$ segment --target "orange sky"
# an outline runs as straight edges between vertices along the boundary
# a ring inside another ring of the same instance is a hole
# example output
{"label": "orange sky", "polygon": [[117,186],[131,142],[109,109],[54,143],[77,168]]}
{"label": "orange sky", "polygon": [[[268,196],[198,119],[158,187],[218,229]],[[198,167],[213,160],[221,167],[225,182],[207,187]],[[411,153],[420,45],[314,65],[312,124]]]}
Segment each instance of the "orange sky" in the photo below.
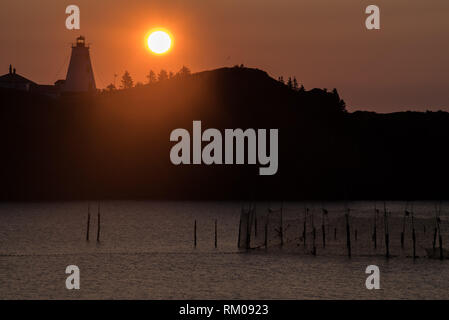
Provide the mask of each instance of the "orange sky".
{"label": "orange sky", "polygon": [[[171,0],[157,1],[143,0],[1,0],[0,13],[0,74],[7,73],[9,63],[13,64],[19,73],[38,83],[51,83],[66,76],[71,44],[79,34],[83,34],[91,44],[92,61],[98,87],[103,88],[114,80],[114,73],[121,74],[127,69],[136,81],[144,81],[149,69],[165,69],[176,71],[184,64],[196,71],[238,64],[264,69],[273,77],[294,75],[308,89],[313,87],[338,88],[351,110],[361,109],[385,112],[409,109],[418,110],[449,110],[449,0],[370,0]],[[168,28],[174,36],[174,46],[168,55],[155,56],[146,49],[144,37],[148,30],[158,26]],[[364,24],[365,18],[364,9],[370,4],[377,4],[381,10],[381,31],[366,31]],[[65,28],[65,7],[75,3],[81,8],[81,31],[70,31]]]}

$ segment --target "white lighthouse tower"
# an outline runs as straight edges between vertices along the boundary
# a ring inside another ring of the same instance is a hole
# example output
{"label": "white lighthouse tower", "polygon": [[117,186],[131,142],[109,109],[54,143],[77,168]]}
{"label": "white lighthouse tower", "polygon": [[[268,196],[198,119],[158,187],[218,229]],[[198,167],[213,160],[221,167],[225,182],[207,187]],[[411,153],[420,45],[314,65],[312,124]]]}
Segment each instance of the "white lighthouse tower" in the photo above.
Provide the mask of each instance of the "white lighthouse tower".
{"label": "white lighthouse tower", "polygon": [[76,39],[76,44],[72,45],[72,50],[70,62],[67,74],[66,80],[63,86],[63,92],[88,92],[96,90],[96,86],[92,67],[90,57],[89,50],[89,46],[86,46],[85,39],[82,35]]}

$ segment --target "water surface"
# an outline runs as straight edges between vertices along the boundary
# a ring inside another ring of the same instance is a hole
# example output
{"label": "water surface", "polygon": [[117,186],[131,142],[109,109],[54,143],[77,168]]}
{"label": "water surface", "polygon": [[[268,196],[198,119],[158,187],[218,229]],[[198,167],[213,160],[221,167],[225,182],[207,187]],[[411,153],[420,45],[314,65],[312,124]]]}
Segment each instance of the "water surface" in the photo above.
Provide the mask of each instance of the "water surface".
{"label": "water surface", "polygon": [[[292,240],[283,250],[275,246],[265,249],[246,251],[237,249],[238,227],[242,203],[218,202],[101,202],[101,227],[100,242],[96,243],[97,223],[97,203],[91,202],[90,242],[86,241],[87,202],[10,204],[0,204],[0,298],[5,299],[418,299],[449,299],[449,261],[430,260],[422,256],[415,261],[406,254],[386,259],[381,251],[376,255],[355,254],[350,260],[344,253],[321,250],[317,239],[318,256],[311,255]],[[76,264],[81,270],[81,291],[65,289],[65,267]],[[381,272],[381,290],[367,290],[365,268],[372,264],[379,265]],[[284,207],[285,221],[302,215],[305,203],[286,203]],[[416,215],[434,216],[434,203],[415,203]],[[374,204],[366,202],[350,203],[362,215],[368,215]],[[402,212],[405,203],[387,203],[391,211]],[[214,220],[218,220],[218,249],[214,248]],[[319,224],[321,204],[306,204],[316,212],[316,219]],[[193,247],[193,221],[197,219],[197,248]],[[343,204],[326,204],[327,208],[338,210],[343,209]],[[363,242],[369,235],[360,234],[359,241]],[[338,241],[333,246],[343,247]],[[441,215],[445,219],[444,206]]]}

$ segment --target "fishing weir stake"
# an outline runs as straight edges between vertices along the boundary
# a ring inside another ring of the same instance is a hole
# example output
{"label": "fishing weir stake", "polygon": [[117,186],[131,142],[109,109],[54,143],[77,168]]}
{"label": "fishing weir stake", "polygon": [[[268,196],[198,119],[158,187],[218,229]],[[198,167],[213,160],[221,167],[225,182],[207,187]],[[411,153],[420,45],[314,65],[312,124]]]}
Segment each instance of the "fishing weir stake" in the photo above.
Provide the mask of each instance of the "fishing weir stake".
{"label": "fishing weir stake", "polygon": [[436,243],[437,231],[437,227],[434,228],[433,244],[433,251],[435,251],[436,247]]}
{"label": "fishing weir stake", "polygon": [[[257,216],[257,212],[255,211],[255,219],[254,217],[255,221],[254,220],[255,227],[255,238],[257,238],[258,230]],[[255,210],[255,206],[254,209]]]}
{"label": "fishing weir stake", "polygon": [[306,234],[307,230],[306,228],[307,222],[307,214],[309,210],[308,208],[305,208],[304,222],[303,227],[303,236],[304,244],[304,248],[306,248],[306,242],[307,232]]}
{"label": "fishing weir stake", "polygon": [[265,228],[264,243],[265,249],[267,249],[268,241],[268,220],[265,224]]}
{"label": "fishing weir stake", "polygon": [[407,218],[410,214],[406,209],[404,214],[403,221],[401,236],[401,249],[404,249],[405,234],[406,224],[406,216]]}
{"label": "fishing weir stake", "polygon": [[347,213],[345,214],[346,222],[346,227],[347,241],[347,245],[348,257],[351,257],[351,241],[350,230],[349,219],[349,215],[350,209],[347,209]]}
{"label": "fishing weir stake", "polygon": [[194,246],[196,249],[197,245],[197,220],[195,220],[194,223]]}
{"label": "fishing weir stake", "polygon": [[240,248],[241,235],[241,231],[242,221],[240,217],[239,223],[238,238],[238,243],[237,247]]}
{"label": "fishing weir stake", "polygon": [[247,211],[246,234],[246,241],[245,246],[246,250],[248,250],[250,249],[251,235],[251,219],[250,221],[251,213],[251,208],[250,206],[248,213]]}
{"label": "fishing weir stake", "polygon": [[100,204],[98,204],[98,218],[97,233],[97,242],[100,242],[100,227],[101,229],[100,225],[101,227],[100,212]]}
{"label": "fishing weir stake", "polygon": [[215,248],[217,248],[217,219],[215,219],[215,240],[214,245],[215,243]]}
{"label": "fishing weir stake", "polygon": [[284,234],[283,225],[283,203],[281,204],[280,219],[280,240],[281,244],[280,242],[281,247],[283,246],[284,242],[284,236],[283,232]]}
{"label": "fishing weir stake", "polygon": [[373,233],[372,237],[374,244],[374,249],[377,249],[377,219],[379,212],[380,211],[376,208],[375,207],[374,218],[374,222]]}
{"label": "fishing weir stake", "polygon": [[388,216],[385,206],[384,209],[384,220],[385,238],[386,256],[387,260],[390,256],[389,245],[389,238],[388,221]]}
{"label": "fishing weir stake", "polygon": [[443,250],[442,236],[441,234],[440,223],[441,221],[439,217],[437,217],[437,226],[438,230],[439,246],[440,260],[442,260],[444,259]]}
{"label": "fishing weir stake", "polygon": [[416,237],[414,223],[414,216],[412,211],[411,215],[412,223],[412,233],[413,249],[413,259],[416,259]]}
{"label": "fishing weir stake", "polygon": [[328,213],[327,210],[323,209],[322,222],[322,236],[323,248],[327,247],[326,246],[326,240],[325,223],[325,217],[327,214]]}
{"label": "fishing weir stake", "polygon": [[312,255],[316,256],[316,229],[314,223],[314,215],[312,211],[312,236],[313,240],[312,247]]}
{"label": "fishing weir stake", "polygon": [[89,241],[89,237],[90,225],[90,204],[88,204],[88,210],[87,225],[86,237],[86,241]]}

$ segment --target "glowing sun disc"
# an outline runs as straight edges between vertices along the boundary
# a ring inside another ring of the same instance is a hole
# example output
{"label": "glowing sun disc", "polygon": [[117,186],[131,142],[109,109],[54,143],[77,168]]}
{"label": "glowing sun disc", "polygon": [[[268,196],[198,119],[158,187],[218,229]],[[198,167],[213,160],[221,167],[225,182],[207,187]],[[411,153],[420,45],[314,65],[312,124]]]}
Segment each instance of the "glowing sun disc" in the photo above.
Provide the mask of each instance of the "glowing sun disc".
{"label": "glowing sun disc", "polygon": [[148,46],[151,51],[157,54],[162,54],[166,52],[170,49],[171,45],[171,39],[168,33],[167,33],[163,31],[156,31],[152,33],[151,33],[149,37],[148,38]]}

